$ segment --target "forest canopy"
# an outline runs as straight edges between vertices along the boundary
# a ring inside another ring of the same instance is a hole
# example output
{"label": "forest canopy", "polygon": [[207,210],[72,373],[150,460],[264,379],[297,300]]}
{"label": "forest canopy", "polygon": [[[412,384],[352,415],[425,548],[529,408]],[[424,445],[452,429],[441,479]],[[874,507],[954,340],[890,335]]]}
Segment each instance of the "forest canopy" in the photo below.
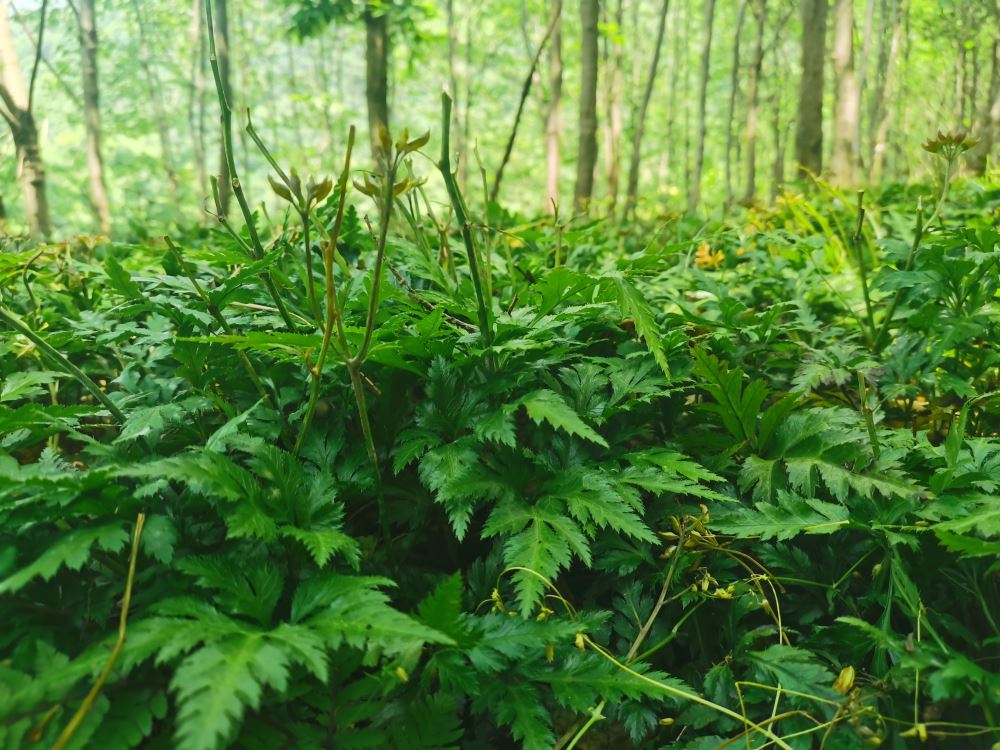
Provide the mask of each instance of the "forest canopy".
{"label": "forest canopy", "polygon": [[[268,166],[243,132],[248,108],[261,135],[290,163],[312,171],[333,173],[349,123],[364,129],[381,118],[413,133],[432,131],[431,151],[439,148],[439,97],[443,86],[453,93],[459,176],[478,178],[479,161],[493,179],[513,129],[526,77],[532,80],[504,180],[503,201],[534,213],[551,210],[552,200],[569,212],[577,192],[581,159],[592,169],[590,197],[607,212],[633,192],[651,215],[666,210],[716,211],[737,201],[772,198],[799,174],[799,165],[848,185],[928,179],[933,166],[918,145],[939,130],[970,132],[980,140],[970,166],[981,173],[997,136],[997,12],[995,0],[726,0],[722,2],[613,0],[578,3],[477,1],[245,0],[225,11],[227,82],[237,123],[236,147],[246,182],[262,182]],[[219,137],[201,0],[186,8],[173,0],[100,1],[50,0],[42,43],[38,45],[42,5],[39,0],[6,0],[0,44],[5,84],[21,109],[29,80],[34,80],[33,116],[43,159],[54,226],[63,233],[158,224],[209,221],[203,210],[210,175],[219,173]],[[26,225],[15,142],[6,127],[0,136],[0,191],[13,228]],[[94,138],[99,138],[104,200],[86,182]]]}

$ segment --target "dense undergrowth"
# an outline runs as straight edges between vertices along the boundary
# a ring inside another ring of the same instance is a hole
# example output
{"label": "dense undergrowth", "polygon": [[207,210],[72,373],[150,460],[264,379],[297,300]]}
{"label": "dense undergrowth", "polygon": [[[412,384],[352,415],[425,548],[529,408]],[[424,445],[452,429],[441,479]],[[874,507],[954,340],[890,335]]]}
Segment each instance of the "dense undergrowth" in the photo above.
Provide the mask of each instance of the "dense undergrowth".
{"label": "dense undergrowth", "polygon": [[[0,747],[361,748],[900,748],[909,743],[988,748],[1000,739],[1000,500],[1000,455],[997,183],[961,182],[939,201],[932,187],[894,186],[864,197],[860,222],[855,199],[823,186],[809,198],[792,193],[720,225],[672,216],[654,224],[532,221],[491,208],[457,223],[451,206],[428,200],[408,164],[420,141],[385,144],[380,177],[303,185],[295,173],[274,172],[275,190],[291,205],[286,215],[134,245],[89,237],[36,246],[11,240],[0,255],[3,327],[0,344]],[[455,185],[447,185],[459,215],[469,210]]]}

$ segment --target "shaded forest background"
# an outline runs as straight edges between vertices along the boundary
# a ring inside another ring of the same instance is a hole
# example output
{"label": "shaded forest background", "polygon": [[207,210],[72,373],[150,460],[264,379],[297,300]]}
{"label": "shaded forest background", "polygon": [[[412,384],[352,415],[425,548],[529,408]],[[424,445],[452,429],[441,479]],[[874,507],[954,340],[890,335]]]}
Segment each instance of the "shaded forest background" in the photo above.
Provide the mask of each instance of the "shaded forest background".
{"label": "shaded forest background", "polygon": [[[928,178],[930,166],[918,144],[938,130],[970,130],[981,142],[969,155],[967,169],[982,172],[1000,127],[1000,2],[994,0],[645,0],[362,2],[356,0],[231,0],[219,3],[230,94],[240,125],[236,153],[245,181],[262,183],[267,166],[242,129],[248,106],[258,131],[286,163],[317,173],[334,173],[350,123],[371,127],[387,118],[392,130],[431,131],[431,154],[438,148],[441,86],[447,86],[456,100],[453,140],[460,154],[459,178],[473,186],[473,200],[481,200],[480,164],[492,186],[516,121],[521,120],[498,195],[502,204],[527,212],[587,210],[602,215],[636,208],[643,216],[685,211],[711,213],[733,203],[775,198],[782,186],[810,171],[845,185]],[[203,222],[210,175],[221,173],[217,116],[205,38],[202,0],[0,0],[0,63],[3,67],[3,114],[11,127],[0,130],[0,186],[8,230],[59,234],[92,231],[142,235],[146,226]],[[39,200],[48,204],[48,218],[37,216]],[[44,175],[45,194],[32,197]]]}

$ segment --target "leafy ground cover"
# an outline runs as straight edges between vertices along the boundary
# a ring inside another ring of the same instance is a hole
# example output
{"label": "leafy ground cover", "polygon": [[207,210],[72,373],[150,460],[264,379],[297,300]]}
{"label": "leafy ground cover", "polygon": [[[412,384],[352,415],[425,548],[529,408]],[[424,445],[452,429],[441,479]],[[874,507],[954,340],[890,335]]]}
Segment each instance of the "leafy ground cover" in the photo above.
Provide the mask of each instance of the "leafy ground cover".
{"label": "leafy ground cover", "polygon": [[0,747],[241,748],[739,748],[992,747],[1000,738],[1000,586],[998,233],[1000,186],[990,181],[932,187],[896,186],[859,198],[823,186],[714,225],[675,215],[650,225],[536,221],[498,209],[471,213],[442,158],[450,207],[427,197],[442,175],[414,176],[411,161],[422,141],[384,142],[379,176],[305,182],[274,164],[273,189],[290,205],[285,215],[267,215],[239,194],[246,222],[132,245],[87,237],[34,247],[11,242],[0,256],[0,613]]}

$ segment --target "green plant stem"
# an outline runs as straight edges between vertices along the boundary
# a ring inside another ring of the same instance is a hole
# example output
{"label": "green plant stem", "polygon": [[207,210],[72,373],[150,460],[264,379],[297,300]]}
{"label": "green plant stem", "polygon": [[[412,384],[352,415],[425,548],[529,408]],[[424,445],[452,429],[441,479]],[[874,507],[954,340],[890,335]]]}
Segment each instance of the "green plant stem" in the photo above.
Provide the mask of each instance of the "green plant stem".
{"label": "green plant stem", "polygon": [[337,242],[342,224],[348,184],[349,171],[355,136],[355,128],[351,126],[348,137],[344,167],[341,174],[337,211],[332,234],[324,240],[323,252],[326,302],[326,313],[321,346],[315,369],[311,373],[312,380],[308,404],[293,451],[294,455],[299,452],[310,428],[318,399],[323,369],[330,348],[335,326],[344,350],[344,357],[347,358],[347,343],[342,323],[333,270]]}
{"label": "green plant stem", "polygon": [[596,707],[590,710],[590,716],[586,723],[583,725],[566,747],[566,750],[572,750],[589,730],[595,724],[605,718],[602,712],[606,702],[602,700]]}
{"label": "green plant stem", "polygon": [[867,386],[863,374],[859,371],[857,377],[862,412],[864,416],[870,440],[874,460],[878,461],[880,454],[880,446],[872,409],[868,406],[868,395]]}
{"label": "green plant stem", "polygon": [[[210,62],[220,107],[220,118],[222,127],[223,147],[230,176],[233,193],[240,207],[250,239],[250,248],[255,259],[260,259],[265,255],[247,199],[236,171],[232,140],[232,110],[226,98],[221,78],[221,74],[217,57],[212,6],[212,0],[206,0],[205,5],[210,54]],[[281,316],[288,330],[292,332],[296,330],[290,316],[269,272],[265,272],[261,277]],[[223,215],[221,204],[218,204],[219,217]]]}
{"label": "green plant stem", "polygon": [[385,182],[384,202],[381,219],[381,224],[376,249],[376,259],[373,271],[372,286],[369,298],[369,303],[363,340],[361,346],[355,356],[347,363],[352,366],[359,367],[364,363],[371,345],[375,324],[375,317],[377,313],[382,273],[384,265],[387,239],[394,201],[394,189],[397,161],[387,154],[388,167],[384,176]]}
{"label": "green plant stem", "polygon": [[363,384],[358,364],[349,363],[347,367],[354,392],[363,438],[365,442],[366,451],[374,472],[376,484],[376,495],[381,533],[384,541],[390,539],[388,520],[385,508],[385,503],[377,454],[367,410]]}
{"label": "green plant stem", "polygon": [[864,191],[860,189],[857,194],[857,220],[856,229],[852,237],[852,243],[855,253],[865,306],[868,328],[867,338],[873,342],[876,334],[873,309],[867,275],[867,268],[862,246],[863,236],[863,226],[865,215],[865,210],[863,205]]}
{"label": "green plant stem", "polygon": [[58,367],[71,376],[107,409],[116,422],[123,424],[126,420],[126,416],[92,379],[64,355],[49,344],[45,340],[22,321],[13,313],[0,306],[0,319],[4,320],[8,325],[27,338]]}
{"label": "green plant stem", "polygon": [[640,647],[647,637],[655,621],[666,602],[668,593],[677,568],[678,560],[681,556],[685,539],[684,526],[681,525],[676,543],[676,547],[666,574],[656,603],[632,644],[625,658],[625,663],[632,663]]}
{"label": "green plant stem", "polygon": [[[881,343],[887,334],[903,292],[901,287],[895,293],[878,332],[875,336],[872,347],[875,351],[879,351]],[[915,261],[915,257],[923,236],[924,227],[922,202],[918,202],[915,231],[913,240],[903,271],[910,271]]]}
{"label": "green plant stem", "polygon": [[316,294],[313,273],[313,261],[310,243],[310,212],[299,213],[303,230],[303,239],[305,251],[306,275],[306,290],[312,316],[317,322],[321,321],[321,317]]}
{"label": "green plant stem", "polygon": [[50,750],[61,750],[65,748],[92,707],[119,658],[125,642],[127,630],[127,623],[136,568],[139,547],[146,514],[139,512],[136,518],[135,529],[131,548],[125,589],[119,623],[117,640],[105,665],[83,702],[56,741]]}
{"label": "green plant stem", "polygon": [[447,92],[442,92],[442,116],[443,130],[441,156],[438,166],[443,178],[450,200],[458,222],[467,254],[474,290],[477,298],[480,333],[487,347],[492,347],[492,334],[489,310],[483,289],[478,259],[473,240],[469,219],[451,167],[450,158],[450,130],[452,101]]}

